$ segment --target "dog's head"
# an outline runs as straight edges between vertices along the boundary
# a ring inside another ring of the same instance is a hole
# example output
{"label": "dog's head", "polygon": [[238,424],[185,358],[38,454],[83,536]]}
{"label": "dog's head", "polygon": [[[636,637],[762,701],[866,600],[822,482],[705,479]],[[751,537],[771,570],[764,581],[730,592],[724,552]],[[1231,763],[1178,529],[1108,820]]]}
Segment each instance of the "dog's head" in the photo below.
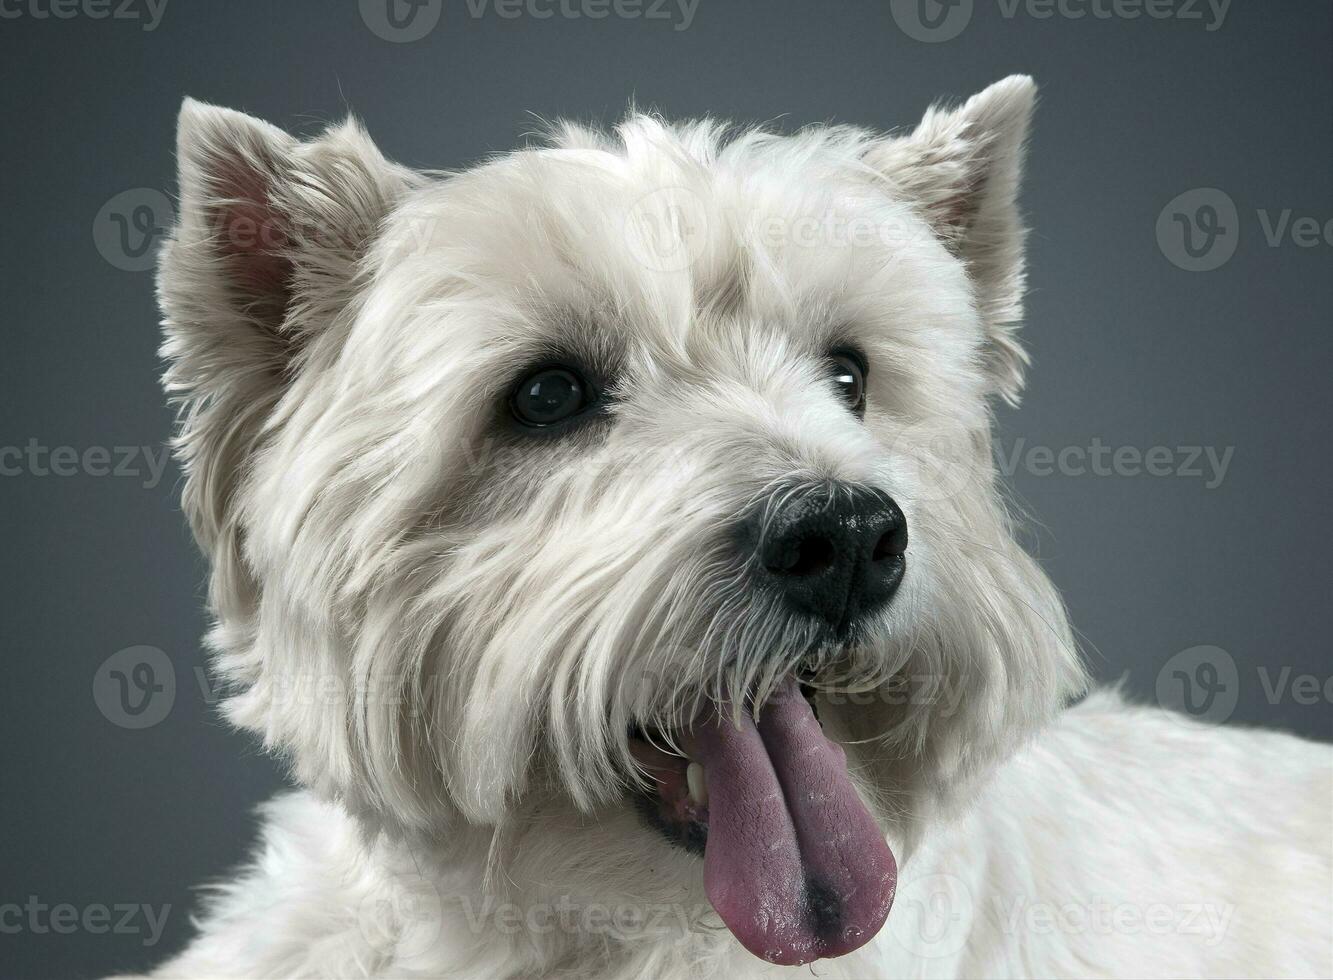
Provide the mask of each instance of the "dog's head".
{"label": "dog's head", "polygon": [[821,127],[788,136],[632,115],[610,135],[563,125],[543,143],[455,175],[421,174],[389,163],[350,121],[306,143],[239,113],[187,102],[179,122],[180,219],[161,261],[168,391],[179,401],[185,511],[212,564],[213,648],[232,691],[227,714],[289,757],[297,778],[380,828],[429,836],[463,824],[502,827],[538,799],[572,813],[637,812],[646,846],[703,851],[708,898],[746,948],[779,962],[802,962],[859,947],[884,921],[895,872],[883,835],[905,844],[1049,715],[1082,681],[1062,609],[1046,579],[1013,541],[991,463],[991,404],[1017,398],[1026,358],[1015,339],[1023,285],[1022,232],[1014,201],[1034,86],[1015,76],[898,137]]}

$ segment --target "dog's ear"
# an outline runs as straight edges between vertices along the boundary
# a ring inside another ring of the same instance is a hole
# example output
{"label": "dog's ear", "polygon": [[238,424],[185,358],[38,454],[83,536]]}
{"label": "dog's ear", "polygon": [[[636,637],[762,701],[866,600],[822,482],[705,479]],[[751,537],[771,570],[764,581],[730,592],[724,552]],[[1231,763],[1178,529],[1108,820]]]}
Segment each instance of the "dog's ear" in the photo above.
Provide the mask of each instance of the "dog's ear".
{"label": "dog's ear", "polygon": [[898,193],[920,208],[937,235],[966,263],[988,334],[988,362],[996,392],[1009,402],[1016,402],[1022,387],[1027,356],[1014,336],[1023,312],[1025,231],[1016,205],[1024,151],[1037,89],[1031,77],[1014,75],[997,82],[955,108],[937,106],[929,110],[912,134],[878,141],[867,152],[864,161],[892,183]]}
{"label": "dog's ear", "polygon": [[200,544],[211,551],[228,518],[224,512],[265,420],[314,344],[334,329],[355,294],[360,261],[392,207],[414,180],[412,172],[386,162],[358,124],[350,120],[305,143],[254,117],[186,99],[178,122],[179,217],[159,261],[158,292],[164,316],[167,391],[182,409],[177,447],[186,471],[185,505]]}

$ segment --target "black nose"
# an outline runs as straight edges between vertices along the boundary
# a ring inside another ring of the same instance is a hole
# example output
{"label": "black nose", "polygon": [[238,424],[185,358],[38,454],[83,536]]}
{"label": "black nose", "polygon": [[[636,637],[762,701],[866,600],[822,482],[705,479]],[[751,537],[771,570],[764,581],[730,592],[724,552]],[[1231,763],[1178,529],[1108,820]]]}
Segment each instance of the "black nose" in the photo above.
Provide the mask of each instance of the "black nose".
{"label": "black nose", "polygon": [[796,610],[822,619],[843,634],[860,618],[882,606],[896,591],[905,573],[907,534],[905,517],[896,503],[884,492],[857,484],[831,483],[788,495],[775,510],[759,516],[758,545],[763,574]]}

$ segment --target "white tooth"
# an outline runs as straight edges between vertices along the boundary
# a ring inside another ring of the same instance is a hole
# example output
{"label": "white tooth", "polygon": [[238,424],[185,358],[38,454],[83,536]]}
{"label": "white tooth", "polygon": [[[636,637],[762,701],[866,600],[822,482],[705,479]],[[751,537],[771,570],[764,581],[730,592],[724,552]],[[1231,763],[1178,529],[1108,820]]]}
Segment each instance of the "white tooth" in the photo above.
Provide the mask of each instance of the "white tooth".
{"label": "white tooth", "polygon": [[704,767],[696,762],[691,762],[687,767],[686,773],[688,789],[690,797],[696,804],[702,806],[708,804],[708,794]]}

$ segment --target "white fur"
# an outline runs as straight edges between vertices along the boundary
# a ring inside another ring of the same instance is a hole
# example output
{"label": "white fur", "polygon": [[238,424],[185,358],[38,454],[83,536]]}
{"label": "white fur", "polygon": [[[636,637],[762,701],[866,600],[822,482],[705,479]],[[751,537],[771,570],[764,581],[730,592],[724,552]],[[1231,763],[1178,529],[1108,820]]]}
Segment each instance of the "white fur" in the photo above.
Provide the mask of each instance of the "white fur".
{"label": "white fur", "polygon": [[[187,102],[181,117],[181,221],[161,261],[169,390],[180,404],[186,514],[213,564],[211,646],[231,691],[226,714],[287,759],[302,790],[265,807],[264,845],[254,865],[217,891],[192,946],[157,975],[178,977],[742,977],[782,973],[741,949],[703,899],[701,864],[642,824],[624,799],[634,777],[624,733],[631,720],[678,728],[704,699],[770,689],[811,651],[812,632],[743,586],[725,529],[789,488],[837,480],[873,484],[899,501],[911,532],[908,574],[899,593],[847,655],[821,649],[820,714],[901,861],[899,898],[881,935],[853,955],[814,964],[817,976],[1329,975],[1333,757],[1327,748],[1284,736],[1204,728],[1102,695],[1062,713],[1084,682],[1059,597],[1015,541],[991,459],[991,401],[1018,399],[1026,357],[1016,342],[1024,273],[1016,191],[1034,86],[1015,76],[900,137],[823,127],[788,136],[632,115],[611,135],[564,125],[546,142],[457,175],[420,175],[387,163],[354,122],[304,144],[248,116]],[[617,396],[608,418],[555,440],[516,439],[498,420],[516,373],[552,346],[603,367]],[[825,350],[854,341],[872,362],[866,420],[848,414],[820,374]],[[1039,917],[1074,905],[1095,917],[1082,928],[1043,928]],[[1179,925],[1193,905],[1224,925],[1205,935]],[[872,234],[839,241],[849,223]],[[270,234],[236,234],[247,220]],[[1180,928],[1162,930],[1162,904]]]}

